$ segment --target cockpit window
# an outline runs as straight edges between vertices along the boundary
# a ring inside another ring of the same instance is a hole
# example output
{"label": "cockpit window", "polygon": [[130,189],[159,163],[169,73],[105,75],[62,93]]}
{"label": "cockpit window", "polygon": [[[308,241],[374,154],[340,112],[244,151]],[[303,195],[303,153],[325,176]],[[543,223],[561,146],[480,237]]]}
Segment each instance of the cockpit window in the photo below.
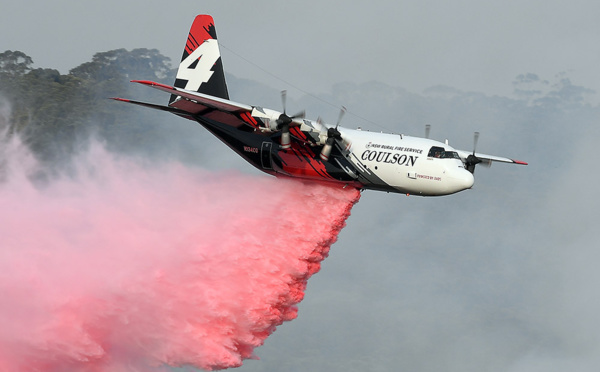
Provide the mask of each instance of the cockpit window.
{"label": "cockpit window", "polygon": [[445,149],[441,147],[438,147],[434,146],[429,150],[428,157],[439,158],[451,158],[460,159],[460,158],[457,152],[453,151],[445,151]]}
{"label": "cockpit window", "polygon": [[429,150],[428,157],[433,157],[440,158],[443,152],[444,154],[445,150],[445,149],[441,147],[438,147],[434,146]]}
{"label": "cockpit window", "polygon": [[446,151],[442,154],[442,158],[449,158],[460,159],[460,158],[457,152],[453,151]]}

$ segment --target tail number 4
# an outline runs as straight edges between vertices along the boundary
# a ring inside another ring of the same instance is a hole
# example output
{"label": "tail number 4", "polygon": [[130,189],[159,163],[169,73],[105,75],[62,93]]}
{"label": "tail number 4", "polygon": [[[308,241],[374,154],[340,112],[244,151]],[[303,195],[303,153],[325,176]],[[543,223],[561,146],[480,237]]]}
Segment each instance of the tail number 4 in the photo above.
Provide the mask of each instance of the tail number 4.
{"label": "tail number 4", "polygon": [[213,74],[212,68],[219,58],[220,56],[217,40],[213,39],[207,39],[186,58],[181,61],[178,71],[177,78],[180,79],[187,80],[185,88],[187,90],[198,91],[201,85],[209,80]]}

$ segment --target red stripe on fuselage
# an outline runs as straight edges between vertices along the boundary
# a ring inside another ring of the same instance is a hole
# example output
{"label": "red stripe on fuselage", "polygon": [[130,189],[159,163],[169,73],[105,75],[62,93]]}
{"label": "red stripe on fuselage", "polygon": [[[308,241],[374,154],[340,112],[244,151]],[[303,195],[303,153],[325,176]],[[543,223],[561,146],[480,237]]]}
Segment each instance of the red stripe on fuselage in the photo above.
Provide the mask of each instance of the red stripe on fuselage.
{"label": "red stripe on fuselage", "polygon": [[312,178],[333,179],[333,177],[328,174],[326,170],[325,164],[318,159],[316,159],[314,153],[311,153],[310,149],[299,145],[293,142],[292,148],[286,151],[280,151],[278,154],[281,158],[283,162],[283,169],[287,174],[303,177]]}

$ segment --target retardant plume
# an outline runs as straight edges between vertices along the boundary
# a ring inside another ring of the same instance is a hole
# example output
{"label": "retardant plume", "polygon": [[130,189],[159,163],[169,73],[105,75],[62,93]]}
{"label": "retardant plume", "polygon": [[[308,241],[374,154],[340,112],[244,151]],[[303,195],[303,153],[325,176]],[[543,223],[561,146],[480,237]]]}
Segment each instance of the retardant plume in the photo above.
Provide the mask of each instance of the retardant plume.
{"label": "retardant plume", "polygon": [[187,365],[208,369],[217,369],[238,366],[282,323],[297,317],[296,304],[303,299],[308,278],[317,271],[359,196],[356,189],[280,180],[266,176],[213,173],[176,164],[143,166],[126,159],[119,159],[96,145],[78,160],[74,177],[65,177],[49,182],[30,181],[37,164],[15,139],[0,141],[2,157],[0,191],[0,371],[137,371]]}

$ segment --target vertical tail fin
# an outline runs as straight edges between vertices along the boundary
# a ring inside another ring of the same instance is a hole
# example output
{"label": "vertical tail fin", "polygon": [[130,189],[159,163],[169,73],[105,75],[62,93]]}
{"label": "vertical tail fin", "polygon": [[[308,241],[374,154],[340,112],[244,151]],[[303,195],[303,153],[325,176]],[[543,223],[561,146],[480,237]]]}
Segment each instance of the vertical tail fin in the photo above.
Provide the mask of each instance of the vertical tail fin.
{"label": "vertical tail fin", "polygon": [[[217,40],[216,30],[213,19],[210,15],[198,15],[195,19],[191,27],[180,64],[178,70],[174,86],[180,88],[214,96],[225,99],[229,99],[219,48]],[[169,103],[171,104],[177,97],[172,95]]]}

